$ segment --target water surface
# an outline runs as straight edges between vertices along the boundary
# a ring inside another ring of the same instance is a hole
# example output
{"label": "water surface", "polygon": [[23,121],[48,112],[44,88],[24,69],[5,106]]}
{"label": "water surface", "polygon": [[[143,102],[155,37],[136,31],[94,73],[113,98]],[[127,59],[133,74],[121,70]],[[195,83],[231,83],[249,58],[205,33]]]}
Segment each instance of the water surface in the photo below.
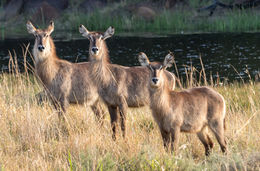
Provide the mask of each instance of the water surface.
{"label": "water surface", "polygon": [[[200,71],[201,70],[201,66],[199,58],[201,55],[207,76],[213,75],[215,79],[217,72],[223,80],[225,78],[231,81],[243,79],[247,80],[248,78],[247,69],[252,77],[258,72],[260,71],[260,33],[225,34],[205,34],[183,35],[173,35],[161,37],[121,37],[115,36],[107,40],[107,43],[110,53],[111,62],[122,65],[131,66],[139,65],[137,58],[139,52],[145,52],[151,61],[162,61],[169,50],[174,52],[177,66],[181,76],[185,78],[185,66],[189,66],[192,65]],[[60,58],[75,62],[87,61],[89,41],[86,39],[78,39],[69,41],[57,40],[55,42],[57,53]],[[0,41],[0,69],[4,72],[8,71],[8,63],[9,59],[8,50],[12,51],[14,50],[17,54],[19,63],[22,69],[23,64],[22,49],[21,47],[30,43],[30,49],[31,51],[34,40],[32,35],[28,35],[28,39],[11,39],[3,41]],[[168,70],[175,72],[175,68],[171,68]],[[31,62],[31,58],[27,57],[27,60]],[[55,32],[53,35],[55,40]]]}

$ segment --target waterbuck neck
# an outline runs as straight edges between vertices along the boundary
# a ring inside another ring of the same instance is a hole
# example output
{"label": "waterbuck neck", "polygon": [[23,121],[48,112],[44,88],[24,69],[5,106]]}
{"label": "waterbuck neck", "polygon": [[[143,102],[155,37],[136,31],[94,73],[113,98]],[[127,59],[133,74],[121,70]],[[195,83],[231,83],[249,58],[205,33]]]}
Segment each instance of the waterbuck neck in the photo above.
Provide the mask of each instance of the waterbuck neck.
{"label": "waterbuck neck", "polygon": [[35,61],[35,66],[36,72],[39,77],[43,83],[47,86],[49,85],[55,76],[58,71],[58,66],[56,62],[59,60],[56,54],[56,49],[52,39],[49,36],[49,40],[45,46],[46,46],[45,50],[43,52],[39,52],[37,48],[36,42],[35,42],[33,50],[33,54]]}
{"label": "waterbuck neck", "polygon": [[[163,81],[161,86],[156,88],[150,86],[149,84],[149,90],[151,101],[151,105],[150,103],[151,108],[156,108],[156,110],[165,111],[169,109],[171,105],[170,102],[171,96],[170,98],[171,91],[167,82]],[[165,75],[163,76],[165,77]],[[167,78],[163,78],[165,79]]]}
{"label": "waterbuck neck", "polygon": [[113,74],[111,71],[109,66],[111,65],[109,61],[109,56],[107,47],[105,42],[103,42],[102,47],[100,50],[98,57],[96,57],[89,52],[90,59],[91,63],[91,67],[92,67],[91,71],[93,79],[96,81],[97,85],[102,86],[108,86],[111,82],[112,79],[113,81]]}

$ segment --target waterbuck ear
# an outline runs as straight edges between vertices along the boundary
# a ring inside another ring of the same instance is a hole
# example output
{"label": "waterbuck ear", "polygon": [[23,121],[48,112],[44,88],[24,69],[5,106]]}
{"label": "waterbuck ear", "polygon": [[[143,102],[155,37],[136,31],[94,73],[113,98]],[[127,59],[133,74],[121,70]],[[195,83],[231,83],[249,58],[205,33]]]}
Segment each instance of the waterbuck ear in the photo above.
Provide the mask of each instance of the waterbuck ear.
{"label": "waterbuck ear", "polygon": [[50,21],[50,23],[47,29],[46,30],[49,35],[54,31],[54,22],[52,21]]}
{"label": "waterbuck ear", "polygon": [[150,62],[148,58],[145,53],[141,52],[140,52],[138,56],[138,59],[141,65],[143,66],[147,66],[151,63]]}
{"label": "waterbuck ear", "polygon": [[79,27],[79,31],[82,35],[84,37],[88,38],[89,32],[85,27],[85,26],[81,24]]}
{"label": "waterbuck ear", "polygon": [[164,60],[163,65],[164,68],[171,67],[174,61],[174,56],[172,52],[170,52],[170,53],[166,55]]}
{"label": "waterbuck ear", "polygon": [[114,27],[110,26],[104,33],[102,39],[104,40],[110,37],[114,34],[115,30]]}
{"label": "waterbuck ear", "polygon": [[36,30],[37,30],[32,24],[30,21],[27,21],[27,25],[26,23],[28,33],[32,34],[36,34]]}

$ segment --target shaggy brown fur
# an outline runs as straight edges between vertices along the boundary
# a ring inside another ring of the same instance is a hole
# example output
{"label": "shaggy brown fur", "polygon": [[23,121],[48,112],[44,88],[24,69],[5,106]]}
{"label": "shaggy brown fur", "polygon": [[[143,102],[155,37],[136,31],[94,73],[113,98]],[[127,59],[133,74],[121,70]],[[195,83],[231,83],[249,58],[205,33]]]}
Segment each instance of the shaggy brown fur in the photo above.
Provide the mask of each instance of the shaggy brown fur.
{"label": "shaggy brown fur", "polygon": [[[224,138],[224,129],[225,107],[225,102],[223,97],[217,92],[208,87],[199,87],[177,92],[169,89],[167,83],[165,73],[165,68],[172,66],[173,57],[172,53],[167,55],[163,64],[155,63],[150,63],[147,57],[144,53],[140,53],[139,60],[143,66],[147,66],[150,70],[149,88],[149,92],[151,100],[150,106],[155,120],[159,126],[165,147],[168,148],[171,143],[171,149],[176,151],[178,143],[180,132],[198,133],[196,134],[205,147],[205,154],[209,156],[210,150],[213,146],[213,143],[208,134],[207,126],[211,129],[215,135],[220,145],[223,152],[226,152],[226,142]],[[170,141],[172,138],[172,144]]]}
{"label": "shaggy brown fur", "polygon": [[[111,121],[113,133],[114,140],[116,135],[116,130],[118,119],[118,114],[117,110],[119,110],[121,122],[121,128],[124,137],[126,133],[125,120],[127,109],[129,107],[138,107],[143,106],[149,104],[149,98],[147,95],[149,92],[147,87],[149,76],[149,70],[145,67],[140,66],[136,67],[127,67],[119,65],[109,63],[109,57],[107,47],[104,39],[111,37],[114,33],[114,28],[109,27],[107,31],[103,33],[93,32],[89,32],[82,24],[79,29],[83,36],[88,38],[90,40],[89,55],[91,63],[91,75],[98,89],[99,94],[108,107],[111,118]],[[175,79],[174,75],[167,71],[167,77],[169,81],[169,87],[174,90],[175,87]]]}
{"label": "shaggy brown fur", "polygon": [[69,103],[77,103],[79,104],[86,103],[91,106],[92,109],[99,119],[102,119],[103,115],[102,109],[100,106],[98,93],[96,87],[89,76],[91,64],[87,62],[81,63],[71,63],[67,61],[57,58],[55,46],[52,39],[50,35],[54,29],[54,24],[52,21],[49,26],[46,30],[36,29],[29,20],[27,23],[27,31],[35,36],[35,43],[33,49],[33,54],[35,62],[35,69],[37,74],[44,86],[46,91],[53,101],[55,108],[61,112],[59,112],[60,116],[62,112],[66,113],[66,108]]}

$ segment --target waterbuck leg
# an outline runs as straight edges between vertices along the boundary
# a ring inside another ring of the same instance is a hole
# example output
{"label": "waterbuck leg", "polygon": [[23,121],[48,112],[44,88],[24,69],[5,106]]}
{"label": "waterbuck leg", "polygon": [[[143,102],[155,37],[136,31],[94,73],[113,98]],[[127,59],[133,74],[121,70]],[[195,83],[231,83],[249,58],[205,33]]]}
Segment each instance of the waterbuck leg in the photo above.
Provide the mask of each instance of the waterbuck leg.
{"label": "waterbuck leg", "polygon": [[67,99],[63,94],[60,98],[60,105],[61,109],[60,107],[61,111],[60,113],[62,117],[66,119],[64,115],[66,113],[66,109],[69,104]]}
{"label": "waterbuck leg", "polygon": [[46,95],[46,92],[42,91],[38,93],[35,95],[35,97],[37,100],[37,104],[40,105],[44,102],[42,101],[47,101],[48,99],[48,95]]}
{"label": "waterbuck leg", "polygon": [[126,100],[121,100],[123,101],[119,106],[120,119],[121,123],[121,130],[124,138],[125,138],[126,132],[126,119],[127,107],[128,107],[126,102],[124,101]]}
{"label": "waterbuck leg", "polygon": [[210,149],[214,148],[213,147],[213,143],[208,134],[208,130],[207,127],[204,127],[201,131],[197,133],[197,135],[200,140],[204,146],[205,150],[205,154],[207,157],[210,153]]}
{"label": "waterbuck leg", "polygon": [[[69,135],[69,131],[68,127],[69,125],[65,115],[67,106],[68,106],[68,102],[66,98],[64,97],[66,96],[61,96],[61,97],[58,102],[56,99],[53,99],[53,103],[55,108],[58,112],[59,120],[59,124],[61,127],[62,132],[66,134],[64,135]],[[65,120],[65,124],[64,126],[64,122]]]}
{"label": "waterbuck leg", "polygon": [[96,101],[98,102],[94,102],[96,103],[92,105],[91,108],[97,119],[97,120],[100,124],[102,126],[104,122],[104,117],[105,117],[103,108],[102,107],[99,101]]}
{"label": "waterbuck leg", "polygon": [[164,128],[160,128],[161,135],[163,140],[163,144],[166,151],[168,152],[169,151],[170,139],[170,134],[171,136],[170,132],[168,132],[164,130],[162,129]]}
{"label": "waterbuck leg", "polygon": [[216,121],[211,121],[210,124],[209,123],[211,129],[216,137],[219,144],[223,153],[226,153],[227,149],[226,140],[225,142],[224,133],[224,122],[220,120],[214,120]]}
{"label": "waterbuck leg", "polygon": [[113,141],[114,140],[116,140],[116,128],[117,130],[116,126],[117,128],[118,116],[117,107],[113,106],[108,106],[108,108],[111,120],[112,134]]}
{"label": "waterbuck leg", "polygon": [[66,113],[66,105],[65,104],[67,103],[60,101],[59,101],[55,99],[53,99],[52,102],[55,108],[58,112],[59,121],[60,120],[64,120],[64,113]]}
{"label": "waterbuck leg", "polygon": [[208,134],[207,137],[209,143],[210,149],[212,149],[214,145],[214,144],[210,137],[209,136]]}
{"label": "waterbuck leg", "polygon": [[171,136],[172,140],[171,147],[171,151],[177,153],[178,151],[178,146],[180,134],[180,128],[179,126],[175,126],[175,127],[171,129]]}

